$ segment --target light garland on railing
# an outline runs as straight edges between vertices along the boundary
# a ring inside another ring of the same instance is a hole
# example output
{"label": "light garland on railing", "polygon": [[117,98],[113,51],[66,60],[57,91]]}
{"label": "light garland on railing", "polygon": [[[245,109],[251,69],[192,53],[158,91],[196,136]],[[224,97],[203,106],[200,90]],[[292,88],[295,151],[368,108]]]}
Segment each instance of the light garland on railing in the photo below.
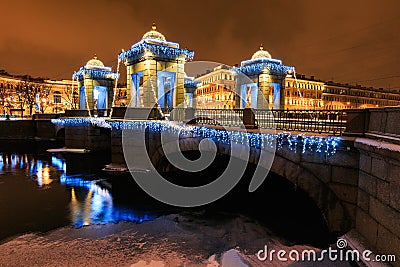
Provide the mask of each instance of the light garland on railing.
{"label": "light garland on railing", "polygon": [[118,57],[122,60],[134,61],[144,56],[146,51],[150,51],[154,55],[161,58],[172,59],[176,59],[182,55],[184,55],[187,62],[193,60],[194,55],[194,51],[189,50],[185,49],[181,49],[176,47],[172,47],[165,45],[161,45],[164,43],[158,44],[150,43],[145,40],[142,40],[134,45],[128,50],[120,53]]}
{"label": "light garland on railing", "polygon": [[63,119],[53,119],[52,123],[65,126],[89,126],[119,130],[149,130],[155,133],[167,132],[170,134],[191,137],[209,138],[217,142],[228,144],[233,143],[247,145],[253,148],[260,149],[281,149],[285,146],[295,153],[301,148],[301,153],[312,152],[323,153],[329,156],[335,154],[338,146],[341,141],[341,137],[325,136],[327,137],[317,136],[310,136],[303,134],[292,134],[288,132],[281,132],[276,134],[272,134],[253,132],[213,129],[202,126],[191,126],[169,121],[114,121],[103,118],[65,118]]}
{"label": "light garland on railing", "polygon": [[81,117],[77,118],[69,118],[55,119],[51,119],[51,122],[59,127],[67,126],[71,127],[75,127],[88,126],[90,125],[94,127],[107,128],[111,129],[111,126],[107,123],[105,118],[97,117],[98,118],[90,117]]}

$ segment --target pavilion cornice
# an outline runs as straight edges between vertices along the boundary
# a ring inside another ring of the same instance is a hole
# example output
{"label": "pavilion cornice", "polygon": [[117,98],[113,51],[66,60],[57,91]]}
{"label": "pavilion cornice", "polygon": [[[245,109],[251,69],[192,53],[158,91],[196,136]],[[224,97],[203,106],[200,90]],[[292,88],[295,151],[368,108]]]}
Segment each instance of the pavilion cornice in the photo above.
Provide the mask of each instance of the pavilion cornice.
{"label": "pavilion cornice", "polygon": [[131,47],[129,50],[121,52],[118,56],[119,59],[129,62],[136,61],[146,57],[144,56],[148,51],[151,52],[152,56],[157,57],[163,59],[168,59],[175,60],[183,56],[186,61],[192,61],[194,56],[194,51],[189,50],[185,49],[181,49],[177,47],[173,47],[165,45],[155,43],[151,43],[145,40],[142,40]]}
{"label": "pavilion cornice", "polygon": [[270,61],[261,62],[250,64],[243,65],[238,67],[235,67],[230,70],[234,71],[239,72],[249,76],[258,75],[262,73],[262,72],[266,70],[271,74],[280,75],[285,75],[289,73],[287,72],[293,71],[295,70],[293,66],[286,66],[282,64],[277,61],[272,61],[268,60]]}
{"label": "pavilion cornice", "polygon": [[73,77],[72,75],[73,80],[83,80],[87,74],[91,79],[106,79],[115,80],[119,78],[119,73],[113,72],[108,70],[100,69],[90,69],[85,67],[81,67],[77,72],[74,72]]}

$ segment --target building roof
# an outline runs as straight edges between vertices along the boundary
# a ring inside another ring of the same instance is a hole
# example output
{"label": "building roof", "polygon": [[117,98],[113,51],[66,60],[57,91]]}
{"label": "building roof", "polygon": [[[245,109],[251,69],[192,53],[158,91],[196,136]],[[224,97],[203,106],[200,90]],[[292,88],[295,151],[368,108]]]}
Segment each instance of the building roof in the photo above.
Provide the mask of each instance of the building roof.
{"label": "building roof", "polygon": [[159,32],[158,33],[156,25],[157,24],[153,23],[152,28],[151,30],[147,32],[143,35],[142,40],[148,40],[148,39],[152,40],[156,40],[165,42],[166,40],[165,36]]}
{"label": "building roof", "polygon": [[261,58],[271,59],[272,57],[270,53],[268,51],[264,50],[262,43],[260,46],[260,49],[254,53],[251,59],[253,60],[256,59],[263,59]]}
{"label": "building roof", "polygon": [[96,55],[94,57],[87,62],[85,66],[80,68],[77,72],[74,72],[72,76],[72,80],[82,80],[86,74],[88,75],[93,79],[110,79],[114,80],[119,78],[119,73],[113,72],[111,67],[108,67],[104,66],[103,62],[99,60],[98,59]]}
{"label": "building roof", "polygon": [[85,66],[88,69],[92,69],[103,68],[105,67],[102,61],[98,60],[97,55],[93,55],[95,56],[87,62]]}
{"label": "building roof", "polygon": [[155,24],[152,25],[152,30],[144,34],[142,40],[132,45],[130,49],[126,51],[122,51],[117,57],[125,63],[137,62],[139,60],[150,58],[158,58],[171,60],[175,60],[179,58],[183,58],[187,61],[191,61],[193,59],[194,53],[193,51],[187,49],[183,49],[179,48],[179,44],[174,42],[166,41],[165,36],[158,32]]}

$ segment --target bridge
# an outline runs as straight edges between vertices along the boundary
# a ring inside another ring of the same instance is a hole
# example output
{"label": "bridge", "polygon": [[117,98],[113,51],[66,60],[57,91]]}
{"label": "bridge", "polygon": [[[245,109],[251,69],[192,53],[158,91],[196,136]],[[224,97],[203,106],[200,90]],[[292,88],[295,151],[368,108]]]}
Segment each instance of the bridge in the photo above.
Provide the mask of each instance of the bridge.
{"label": "bridge", "polygon": [[[69,148],[84,148],[88,150],[111,153],[112,161],[110,168],[126,168],[126,151],[139,151],[144,141],[138,138],[124,141],[124,133],[137,131],[144,132],[147,157],[140,154],[135,159],[138,168],[154,168],[164,171],[173,170],[172,166],[163,159],[169,153],[173,153],[177,147],[167,146],[161,142],[161,135],[178,135],[179,151],[197,151],[202,141],[207,138],[214,141],[215,146],[203,142],[203,148],[239,158],[262,167],[287,179],[310,196],[323,213],[330,231],[345,234],[350,239],[354,238],[366,242],[367,247],[384,254],[395,254],[400,260],[400,107],[337,111],[298,111],[278,110],[267,112],[246,110],[200,110],[184,109],[170,112],[169,120],[156,120],[161,117],[157,110],[147,110],[141,111],[147,116],[144,121],[137,117],[140,112],[116,108],[111,118],[96,118],[70,117],[53,120],[59,133],[65,134],[65,145]],[[262,153],[275,153],[271,163]]]}

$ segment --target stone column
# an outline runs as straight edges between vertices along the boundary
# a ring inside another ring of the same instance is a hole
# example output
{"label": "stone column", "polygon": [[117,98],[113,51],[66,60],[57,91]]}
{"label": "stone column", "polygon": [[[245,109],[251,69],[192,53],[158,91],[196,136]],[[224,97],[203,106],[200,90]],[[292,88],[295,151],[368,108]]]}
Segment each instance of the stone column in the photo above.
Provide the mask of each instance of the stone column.
{"label": "stone column", "polygon": [[85,92],[86,100],[86,109],[92,110],[94,108],[93,97],[93,90],[94,86],[98,85],[98,82],[94,81],[88,74],[85,74],[84,79]]}
{"label": "stone column", "polygon": [[131,102],[132,92],[131,93],[132,87],[132,78],[131,76],[133,72],[133,66],[131,65],[127,65],[127,83],[126,87],[127,101],[127,106],[131,106]]}
{"label": "stone column", "polygon": [[258,77],[258,82],[259,94],[257,106],[262,109],[269,109],[270,107],[269,108],[270,100],[269,102],[270,90],[270,84],[269,80],[270,80],[269,74],[265,72],[266,73],[262,72]]}
{"label": "stone column", "polygon": [[145,67],[143,71],[143,93],[141,93],[141,98],[143,95],[143,106],[146,107],[152,107],[154,106],[156,102],[154,98],[154,96],[159,97],[157,96],[158,92],[157,83],[157,79],[156,60],[151,60],[149,59],[144,62],[145,66],[143,67]]}
{"label": "stone column", "polygon": [[175,96],[175,100],[174,107],[176,107],[184,103],[184,94],[185,90],[184,85],[184,75],[185,77],[184,68],[184,59],[180,58],[177,63],[176,80],[176,86],[175,91],[176,89]]}

